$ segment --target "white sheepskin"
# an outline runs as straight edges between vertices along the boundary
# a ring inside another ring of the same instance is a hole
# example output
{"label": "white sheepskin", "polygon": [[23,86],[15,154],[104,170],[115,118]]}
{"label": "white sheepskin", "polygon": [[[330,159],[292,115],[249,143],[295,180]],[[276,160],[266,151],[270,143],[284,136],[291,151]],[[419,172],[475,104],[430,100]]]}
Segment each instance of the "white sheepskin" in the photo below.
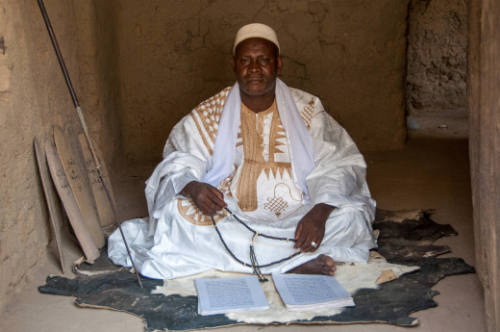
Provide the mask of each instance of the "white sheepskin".
{"label": "white sheepskin", "polygon": [[[378,288],[377,280],[384,271],[391,271],[398,277],[406,273],[418,270],[419,266],[407,266],[388,263],[383,257],[374,253],[367,264],[361,263],[352,263],[338,264],[336,270],[335,277],[340,284],[351,294],[362,288],[368,288],[373,289]],[[261,311],[251,311],[228,313],[225,315],[230,319],[243,323],[266,324],[273,322],[286,323],[298,320],[308,320],[318,316],[328,316],[340,313],[343,309],[339,309],[303,312],[291,311],[287,310],[282,303],[281,299],[275,288],[270,276],[267,276],[269,281],[261,284],[270,306],[269,310]],[[158,287],[152,292],[155,294],[171,295],[176,294],[184,296],[196,295],[196,290],[194,284],[194,279],[199,278],[215,278],[234,277],[244,274],[221,272],[215,270],[187,277],[164,281],[163,286]]]}

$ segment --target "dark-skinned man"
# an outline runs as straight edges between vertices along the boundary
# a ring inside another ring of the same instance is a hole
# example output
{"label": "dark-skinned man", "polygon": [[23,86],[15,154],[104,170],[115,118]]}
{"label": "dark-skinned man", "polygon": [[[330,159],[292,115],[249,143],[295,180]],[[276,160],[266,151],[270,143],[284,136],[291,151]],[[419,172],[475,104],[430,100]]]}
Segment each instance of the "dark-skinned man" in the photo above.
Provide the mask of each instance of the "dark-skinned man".
{"label": "dark-skinned man", "polygon": [[[261,266],[262,273],[281,272],[324,274],[334,275],[336,261],[367,261],[371,248],[376,246],[371,227],[375,207],[365,180],[365,162],[349,135],[324,110],[318,98],[303,91],[287,87],[278,77],[283,64],[276,32],[266,25],[254,23],[241,27],[235,38],[232,63],[237,82],[202,103],[176,125],[170,134],[164,149],[164,158],[147,182],[146,193],[150,215],[149,221],[137,219],[124,223],[123,228],[131,243],[134,260],[141,274],[153,278],[166,279],[199,273],[213,268],[224,271],[253,272],[252,266]],[[109,239],[108,254],[116,264],[131,266],[120,236],[115,232]],[[275,237],[256,236],[243,225],[234,221],[235,216],[259,234]],[[250,243],[253,243],[254,255],[250,260]]]}

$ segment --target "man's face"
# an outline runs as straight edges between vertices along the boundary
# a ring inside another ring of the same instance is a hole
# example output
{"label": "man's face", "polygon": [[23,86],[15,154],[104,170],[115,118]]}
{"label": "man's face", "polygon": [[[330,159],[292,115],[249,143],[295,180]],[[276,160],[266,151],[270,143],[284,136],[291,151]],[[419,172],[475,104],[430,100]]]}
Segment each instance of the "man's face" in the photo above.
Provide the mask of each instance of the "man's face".
{"label": "man's face", "polygon": [[277,75],[280,71],[282,66],[282,61],[281,57],[277,55],[277,50],[274,44],[264,39],[258,38],[252,38],[244,41],[237,46],[236,53],[233,59],[233,69],[240,87],[241,92],[251,97],[261,96],[274,93],[275,84]]}

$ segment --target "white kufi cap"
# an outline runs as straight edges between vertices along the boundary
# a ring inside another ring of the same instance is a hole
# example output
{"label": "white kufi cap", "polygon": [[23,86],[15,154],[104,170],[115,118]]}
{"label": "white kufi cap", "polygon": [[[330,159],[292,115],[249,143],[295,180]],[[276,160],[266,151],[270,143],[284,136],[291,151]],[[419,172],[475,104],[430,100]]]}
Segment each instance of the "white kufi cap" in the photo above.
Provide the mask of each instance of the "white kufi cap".
{"label": "white kufi cap", "polygon": [[235,54],[236,48],[239,44],[245,40],[252,38],[261,38],[270,41],[278,47],[278,53],[279,55],[280,48],[276,32],[270,27],[264,24],[258,23],[252,23],[244,26],[239,29],[236,35],[233,47],[233,55]]}

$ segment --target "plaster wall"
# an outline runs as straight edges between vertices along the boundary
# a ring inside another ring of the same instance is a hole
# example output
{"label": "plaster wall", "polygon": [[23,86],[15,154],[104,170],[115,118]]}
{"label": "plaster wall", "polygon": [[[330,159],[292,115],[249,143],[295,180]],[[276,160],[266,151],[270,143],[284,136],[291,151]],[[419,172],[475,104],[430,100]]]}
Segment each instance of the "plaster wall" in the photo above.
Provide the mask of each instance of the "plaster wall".
{"label": "plaster wall", "polygon": [[466,87],[467,63],[467,17],[467,0],[411,0],[409,20],[408,47],[407,94],[407,107],[410,115],[421,116],[438,116],[443,115],[459,117],[467,115]]}
{"label": "plaster wall", "polygon": [[[12,295],[30,280],[30,276],[36,267],[47,263],[47,246],[50,240],[47,211],[32,147],[34,136],[41,141],[47,140],[51,134],[51,127],[56,124],[63,127],[79,130],[79,124],[36,1],[12,0],[0,0],[0,180],[0,308],[4,306]],[[112,30],[108,30],[105,25],[111,15],[109,6],[100,1],[56,0],[46,0],[45,3],[74,84],[86,114],[91,132],[101,149],[105,151],[105,160],[109,163],[115,154],[118,137],[118,121],[113,108],[115,91],[105,88],[115,80],[112,67],[112,53],[100,53],[101,49],[110,48],[109,44],[112,39]],[[103,72],[103,68],[108,68],[107,72]]]}
{"label": "plaster wall", "polygon": [[291,86],[303,89],[319,96],[327,109],[351,134],[362,150],[383,150],[401,148],[405,139],[404,108],[404,83],[406,40],[406,20],[408,13],[408,1],[394,0],[340,0],[336,1],[316,0],[267,0],[245,1],[199,0],[171,1],[151,0],[147,1],[123,0],[116,3],[117,9],[120,85],[120,110],[122,141],[125,154],[132,160],[154,160],[160,158],[163,145],[173,125],[201,101],[234,82],[230,61],[233,38],[238,28],[244,24],[256,21],[268,24],[277,30],[284,58],[283,80]]}

